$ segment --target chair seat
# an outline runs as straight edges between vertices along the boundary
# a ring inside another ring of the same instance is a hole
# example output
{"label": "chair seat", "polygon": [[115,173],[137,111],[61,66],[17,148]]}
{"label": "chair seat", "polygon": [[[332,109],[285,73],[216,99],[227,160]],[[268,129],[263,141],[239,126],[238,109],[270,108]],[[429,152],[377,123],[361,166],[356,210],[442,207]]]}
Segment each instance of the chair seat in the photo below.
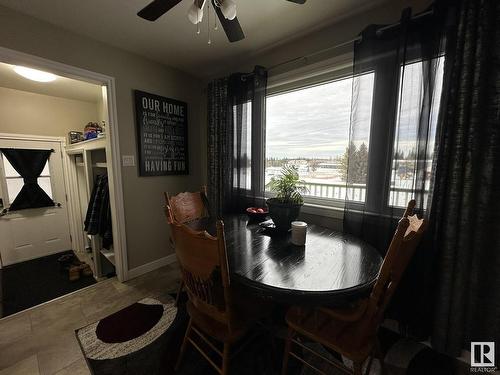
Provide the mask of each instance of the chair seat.
{"label": "chair seat", "polygon": [[356,321],[349,322],[334,318],[333,315],[328,313],[327,309],[316,309],[296,307],[291,307],[286,315],[286,320],[289,326],[301,335],[319,343],[332,350],[354,361],[362,362],[372,353],[373,349],[375,334],[371,325],[366,324],[364,319]]}
{"label": "chair seat", "polygon": [[233,342],[244,336],[249,329],[256,321],[270,316],[274,307],[272,303],[257,298],[249,295],[236,286],[230,291],[232,298],[232,327],[233,332],[230,333],[227,323],[217,320],[198,310],[191,301],[186,302],[189,315],[193,318],[196,326],[207,334],[221,341],[228,341]]}
{"label": "chair seat", "polygon": [[340,320],[344,322],[354,322],[360,320],[366,312],[368,305],[368,299],[362,299],[353,304],[352,305],[340,308],[321,307],[317,309],[333,318]]}
{"label": "chair seat", "polygon": [[214,338],[222,342],[234,342],[238,340],[246,334],[249,328],[249,323],[239,319],[233,323],[230,331],[228,324],[216,320],[201,312],[189,301],[187,303],[187,310],[189,315],[192,319],[195,326],[205,334]]}

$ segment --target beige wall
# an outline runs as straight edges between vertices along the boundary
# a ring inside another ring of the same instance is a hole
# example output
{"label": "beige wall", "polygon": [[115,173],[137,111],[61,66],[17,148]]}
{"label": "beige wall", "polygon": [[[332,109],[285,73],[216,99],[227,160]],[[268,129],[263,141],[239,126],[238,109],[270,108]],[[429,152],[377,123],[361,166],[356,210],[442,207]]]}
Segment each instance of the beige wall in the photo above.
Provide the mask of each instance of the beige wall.
{"label": "beige wall", "polygon": [[0,126],[1,132],[22,134],[56,136],[66,136],[69,131],[74,130],[83,131],[84,126],[89,122],[97,120],[97,103],[94,103],[44,95],[22,91],[8,88],[0,87]]}
{"label": "beige wall", "polygon": [[44,22],[21,14],[0,6],[0,46],[31,54],[111,76],[116,77],[116,92],[121,154],[137,156],[132,89],[138,89],[188,102],[190,175],[186,176],[158,177],[138,177],[137,167],[122,168],[129,269],[154,261],[171,253],[168,243],[168,233],[163,211],[163,191],[177,192],[199,188],[201,181],[202,165],[200,151],[201,124],[199,114],[201,87],[198,80],[178,70],[169,68],[141,57],[88,38],[61,29]]}

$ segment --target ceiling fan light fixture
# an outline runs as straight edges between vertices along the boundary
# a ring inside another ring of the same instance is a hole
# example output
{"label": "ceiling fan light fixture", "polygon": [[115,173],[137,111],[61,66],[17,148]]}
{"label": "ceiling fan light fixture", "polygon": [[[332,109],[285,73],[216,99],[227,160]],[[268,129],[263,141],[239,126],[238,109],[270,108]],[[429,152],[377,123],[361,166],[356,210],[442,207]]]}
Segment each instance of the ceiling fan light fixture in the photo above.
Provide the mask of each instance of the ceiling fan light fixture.
{"label": "ceiling fan light fixture", "polygon": [[197,5],[196,0],[195,0],[188,10],[188,14],[187,15],[190,22],[196,25],[197,24],[202,22],[203,16],[203,9],[200,9]]}
{"label": "ceiling fan light fixture", "polygon": [[236,17],[237,10],[236,9],[236,3],[232,0],[221,0],[217,3],[219,3],[219,7],[222,13],[226,19],[231,20],[235,19]]}

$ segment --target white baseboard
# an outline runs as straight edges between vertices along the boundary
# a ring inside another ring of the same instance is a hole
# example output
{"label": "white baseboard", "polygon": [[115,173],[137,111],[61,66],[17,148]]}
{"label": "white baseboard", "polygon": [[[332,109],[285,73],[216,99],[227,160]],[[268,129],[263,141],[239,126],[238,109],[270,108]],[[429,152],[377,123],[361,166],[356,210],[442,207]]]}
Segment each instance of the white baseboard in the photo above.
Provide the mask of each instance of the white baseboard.
{"label": "white baseboard", "polygon": [[128,270],[126,277],[126,281],[137,277],[157,269],[172,263],[176,262],[176,257],[175,253],[156,260],[137,267],[132,269]]}

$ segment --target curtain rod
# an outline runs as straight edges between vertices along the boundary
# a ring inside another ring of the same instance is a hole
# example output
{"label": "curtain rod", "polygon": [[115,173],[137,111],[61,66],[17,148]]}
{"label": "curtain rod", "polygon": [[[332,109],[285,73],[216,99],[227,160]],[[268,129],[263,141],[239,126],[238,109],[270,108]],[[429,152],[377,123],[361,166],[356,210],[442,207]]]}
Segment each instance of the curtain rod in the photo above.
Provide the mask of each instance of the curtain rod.
{"label": "curtain rod", "polygon": [[278,67],[285,65],[302,60],[306,60],[317,55],[342,47],[361,40],[361,36],[357,37],[349,40],[338,44],[318,51],[305,55],[288,60],[285,61],[274,65],[268,68],[268,72],[270,70],[276,69]]}
{"label": "curtain rod", "polygon": [[[352,39],[338,44],[309,54],[298,57],[273,65],[267,69],[269,71],[278,68],[278,67],[302,60],[306,60],[317,55],[342,47],[361,40],[362,38],[360,35]],[[381,27],[376,32],[378,35],[385,31],[400,25],[400,20],[398,22]],[[410,18],[413,20],[429,15],[433,14],[434,10],[430,10],[418,14]],[[244,76],[250,76],[254,73],[248,73],[250,74]]]}

